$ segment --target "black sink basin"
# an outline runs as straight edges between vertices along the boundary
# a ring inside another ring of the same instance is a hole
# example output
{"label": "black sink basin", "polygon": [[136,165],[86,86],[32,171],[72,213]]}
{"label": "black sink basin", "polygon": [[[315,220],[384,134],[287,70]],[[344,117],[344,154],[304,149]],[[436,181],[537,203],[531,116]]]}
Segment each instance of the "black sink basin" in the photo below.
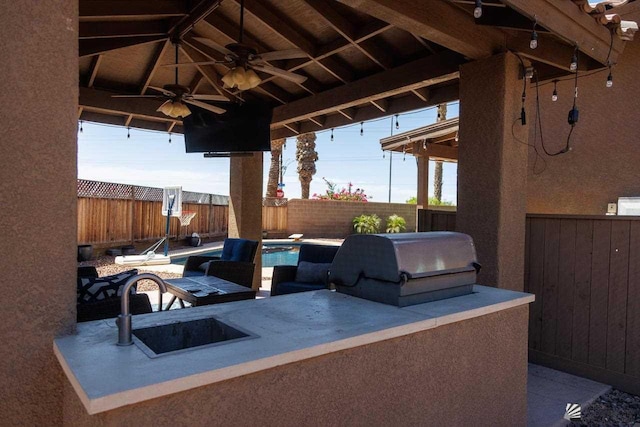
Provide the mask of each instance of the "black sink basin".
{"label": "black sink basin", "polygon": [[209,317],[200,319],[181,322],[176,322],[133,330],[134,340],[143,351],[150,357],[155,357],[174,352],[198,347],[223,344],[256,336],[237,327],[233,327],[214,318]]}

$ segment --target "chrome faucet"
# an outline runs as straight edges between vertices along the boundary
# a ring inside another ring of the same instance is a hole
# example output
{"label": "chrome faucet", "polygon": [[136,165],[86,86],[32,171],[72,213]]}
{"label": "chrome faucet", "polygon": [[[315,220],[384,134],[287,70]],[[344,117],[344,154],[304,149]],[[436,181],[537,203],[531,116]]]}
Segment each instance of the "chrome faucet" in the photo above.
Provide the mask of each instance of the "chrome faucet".
{"label": "chrome faucet", "polygon": [[132,325],[129,301],[130,299],[130,290],[132,286],[140,280],[153,280],[158,286],[161,293],[166,293],[167,291],[164,281],[156,275],[148,273],[141,273],[130,278],[124,285],[121,296],[121,312],[116,321],[118,328],[118,341],[117,345],[122,346],[127,346],[133,344],[132,337]]}

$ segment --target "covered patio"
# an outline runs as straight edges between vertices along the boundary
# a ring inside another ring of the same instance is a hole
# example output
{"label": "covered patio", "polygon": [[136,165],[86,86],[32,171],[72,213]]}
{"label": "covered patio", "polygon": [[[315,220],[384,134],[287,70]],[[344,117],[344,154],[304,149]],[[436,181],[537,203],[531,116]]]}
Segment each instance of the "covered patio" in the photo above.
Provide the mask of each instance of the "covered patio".
{"label": "covered patio", "polygon": [[[440,0],[417,2],[406,0],[298,0],[286,2],[245,0],[242,20],[239,0],[180,1],[57,0],[48,2],[24,2],[2,5],[3,64],[0,69],[10,90],[3,91],[2,185],[8,198],[0,231],[4,239],[0,288],[10,303],[0,316],[0,330],[6,346],[0,367],[5,382],[0,414],[8,424],[61,425],[69,421],[69,405],[62,391],[66,382],[51,350],[54,337],[75,332],[76,177],[77,125],[82,120],[177,133],[182,132],[182,120],[156,111],[164,100],[149,98],[117,98],[112,95],[157,95],[165,85],[177,83],[193,95],[219,95],[233,102],[240,100],[260,102],[273,106],[272,139],[326,130],[460,99],[459,147],[450,141],[440,148],[459,160],[457,230],[473,237],[483,268],[478,282],[497,288],[523,292],[526,229],[528,142],[532,133],[533,91],[528,75],[532,66],[540,83],[573,76],[573,62],[581,74],[625,63],[625,46],[638,27],[615,12],[637,14],[637,3],[592,6],[581,0],[495,0],[479,2]],[[261,239],[262,153],[231,158],[229,236]],[[230,89],[221,82],[234,66],[218,47],[239,41],[240,36],[259,53],[295,49],[296,58],[272,60],[255,67],[260,83],[250,90]],[[216,64],[170,67],[177,59],[178,63],[221,61]],[[519,335],[518,345],[527,341],[515,325],[509,331]],[[420,162],[419,175],[426,182],[425,164]],[[494,318],[490,326],[500,328],[500,319]],[[517,312],[512,318],[521,321],[525,314]],[[38,233],[46,226],[48,231],[45,239]],[[415,153],[426,147],[416,142]]]}

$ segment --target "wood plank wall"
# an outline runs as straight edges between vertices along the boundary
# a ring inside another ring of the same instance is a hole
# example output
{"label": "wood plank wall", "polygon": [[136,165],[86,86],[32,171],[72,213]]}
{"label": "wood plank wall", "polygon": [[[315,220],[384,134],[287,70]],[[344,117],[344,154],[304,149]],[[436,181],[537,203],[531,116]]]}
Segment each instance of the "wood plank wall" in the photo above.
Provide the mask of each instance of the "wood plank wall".
{"label": "wood plank wall", "polygon": [[[125,199],[93,198],[78,197],[78,230],[77,239],[79,244],[122,244],[137,241],[154,240],[165,236],[166,217],[162,216],[162,202]],[[195,211],[196,215],[188,226],[181,226],[178,218],[172,218],[170,224],[170,236],[183,237],[196,232],[202,236],[221,236],[226,234],[228,221],[228,206],[224,206],[205,204],[183,203],[183,211]]]}
{"label": "wood plank wall", "polygon": [[263,206],[263,213],[262,218],[263,230],[270,231],[280,231],[285,232],[287,229],[287,212],[288,207],[286,206]]}
{"label": "wood plank wall", "polygon": [[[625,391],[640,395],[640,217],[610,216],[538,215],[528,214],[526,222],[525,265],[525,291],[536,295],[536,301],[530,306],[529,329],[529,357],[530,361],[603,382]],[[455,212],[444,212],[420,210],[418,216],[420,231],[451,231],[455,229]]]}

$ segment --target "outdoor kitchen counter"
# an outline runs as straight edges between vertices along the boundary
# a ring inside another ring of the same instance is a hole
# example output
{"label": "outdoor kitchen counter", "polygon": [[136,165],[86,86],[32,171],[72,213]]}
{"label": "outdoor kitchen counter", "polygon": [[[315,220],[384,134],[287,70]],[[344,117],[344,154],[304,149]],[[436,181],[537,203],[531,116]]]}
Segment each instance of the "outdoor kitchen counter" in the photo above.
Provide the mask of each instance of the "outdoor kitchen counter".
{"label": "outdoor kitchen counter", "polygon": [[134,329],[173,322],[212,317],[250,332],[259,337],[149,358],[136,344],[122,348],[116,345],[117,331],[113,319],[78,324],[76,334],[54,340],[54,351],[66,375],[90,415],[242,376],[336,352],[411,334],[527,304],[534,300],[534,295],[475,285],[474,294],[401,308],[373,302],[326,290],[294,294],[258,300],[251,300],[135,316],[132,321]]}

